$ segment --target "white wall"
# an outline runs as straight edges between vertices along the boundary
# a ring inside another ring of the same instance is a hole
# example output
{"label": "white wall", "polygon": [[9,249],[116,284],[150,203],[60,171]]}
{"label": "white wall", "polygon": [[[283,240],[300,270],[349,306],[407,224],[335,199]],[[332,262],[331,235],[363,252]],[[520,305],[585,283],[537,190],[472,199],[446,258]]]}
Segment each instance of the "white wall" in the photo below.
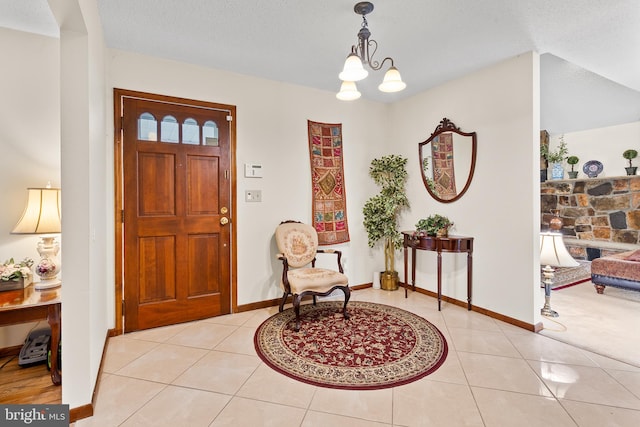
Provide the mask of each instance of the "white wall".
{"label": "white wall", "polygon": [[[450,82],[393,105],[391,119],[394,135],[394,147],[400,154],[409,157],[409,198],[412,210],[403,217],[403,229],[413,230],[418,220],[435,213],[446,215],[456,223],[452,233],[474,237],[473,304],[530,323],[539,322],[539,310],[533,310],[540,305],[539,275],[536,257],[538,220],[533,213],[539,212],[538,166],[533,167],[538,157],[539,109],[538,81],[539,65],[537,54],[528,53]],[[418,143],[427,139],[445,116],[466,132],[477,131],[478,152],[474,178],[466,194],[456,202],[445,204],[433,200],[423,185],[418,158]],[[443,294],[466,301],[466,254],[444,254]],[[436,292],[436,255],[432,253],[418,253],[416,285]]]}
{"label": "white wall", "polygon": [[[114,50],[109,50],[109,86],[113,87],[214,102],[237,106],[237,224],[232,224],[237,230],[238,271],[237,276],[239,305],[281,297],[278,283],[282,264],[275,259],[276,249],[273,235],[275,228],[282,220],[292,219],[310,222],[311,218],[311,180],[307,133],[307,120],[329,123],[342,123],[347,213],[351,242],[334,246],[343,250],[343,264],[352,284],[370,283],[374,267],[383,263],[382,255],[368,249],[362,221],[362,205],[377,190],[368,175],[370,160],[384,152],[390,130],[385,126],[388,106],[363,100],[352,103],[339,102],[333,93],[216,70]],[[245,163],[262,164],[264,178],[245,178],[242,171]],[[262,190],[262,203],[245,203],[244,190]],[[112,129],[109,130],[108,142],[112,141]]]}
{"label": "white wall", "polygon": [[[49,180],[53,187],[60,187],[60,109],[59,64],[58,39],[0,28],[0,50],[3,55],[0,85],[0,149],[2,160],[0,171],[0,192],[3,201],[0,219],[0,264],[13,257],[17,261],[29,257],[37,261],[39,257],[36,248],[39,237],[34,235],[14,235],[10,234],[19,219],[26,205],[28,187],[44,187]],[[0,327],[0,348],[21,345],[29,331],[37,323],[30,323],[7,327]]]}
{"label": "white wall", "polygon": [[[568,148],[569,156],[574,155],[579,157],[580,161],[573,169],[579,171],[578,178],[586,178],[587,176],[583,171],[583,166],[587,161],[596,160],[603,163],[603,172],[597,176],[602,177],[625,176],[627,171],[623,168],[628,167],[628,161],[621,156],[626,149],[634,149],[640,153],[640,121],[625,124],[568,133],[564,134],[564,140]],[[556,150],[562,134],[550,135],[550,151]],[[640,166],[640,156],[632,161],[633,166]],[[571,165],[564,163],[565,171],[571,170]],[[551,171],[547,174],[550,180]],[[568,176],[565,172],[565,180]]]}

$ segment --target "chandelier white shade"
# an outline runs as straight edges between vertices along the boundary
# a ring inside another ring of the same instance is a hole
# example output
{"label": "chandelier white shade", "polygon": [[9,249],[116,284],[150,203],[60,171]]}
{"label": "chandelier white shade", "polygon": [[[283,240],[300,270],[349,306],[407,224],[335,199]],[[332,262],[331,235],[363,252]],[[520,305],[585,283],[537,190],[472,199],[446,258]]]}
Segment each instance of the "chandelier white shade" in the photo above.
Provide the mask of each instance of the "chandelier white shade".
{"label": "chandelier white shade", "polygon": [[351,81],[344,81],[341,85],[340,92],[335,95],[340,100],[346,101],[353,100],[360,98],[362,94],[358,90],[355,82]]}
{"label": "chandelier white shade", "polygon": [[343,70],[339,75],[340,80],[345,81],[349,81],[354,82],[362,80],[368,76],[368,71],[364,69],[362,62],[359,56],[354,53],[350,53],[347,58],[344,65]]}
{"label": "chandelier white shade", "polygon": [[379,90],[383,92],[397,92],[402,90],[406,87],[406,83],[402,81],[400,74],[396,68],[392,66],[385,74],[383,82],[378,87]]}
{"label": "chandelier white shade", "polygon": [[360,92],[356,97],[350,86],[347,93],[343,94],[344,83],[351,83],[363,80],[368,76],[368,72],[365,68],[365,66],[375,71],[380,70],[387,61],[390,63],[390,67],[386,73],[382,82],[377,88],[383,92],[397,92],[403,90],[406,86],[402,79],[398,70],[394,65],[394,60],[390,57],[386,57],[381,61],[374,60],[373,56],[377,50],[378,44],[376,40],[370,39],[371,34],[369,30],[366,15],[373,11],[374,5],[369,2],[359,2],[354,7],[355,13],[362,15],[363,21],[361,28],[357,35],[358,39],[357,44],[351,47],[351,52],[347,57],[342,72],[339,73],[339,77],[343,82],[340,92],[336,97],[341,100],[353,100],[360,97]]}

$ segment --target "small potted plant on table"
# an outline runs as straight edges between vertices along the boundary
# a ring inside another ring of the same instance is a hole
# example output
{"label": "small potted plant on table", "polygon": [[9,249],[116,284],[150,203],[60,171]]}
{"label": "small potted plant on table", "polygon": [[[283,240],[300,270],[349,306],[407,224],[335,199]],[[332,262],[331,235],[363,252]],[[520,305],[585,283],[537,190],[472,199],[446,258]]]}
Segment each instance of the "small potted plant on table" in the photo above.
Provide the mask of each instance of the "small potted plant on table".
{"label": "small potted plant on table", "polygon": [[631,149],[628,149],[623,152],[623,157],[629,161],[629,166],[625,168],[627,175],[635,175],[636,173],[637,167],[632,165],[632,160],[637,157],[639,151]]}
{"label": "small potted plant on table", "polygon": [[579,158],[576,156],[569,156],[567,159],[567,163],[571,165],[571,171],[568,172],[570,180],[571,179],[576,179],[579,172],[574,170],[574,166],[579,162]]}
{"label": "small potted plant on table", "polygon": [[446,237],[450,228],[455,224],[445,216],[434,214],[424,219],[420,219],[415,225],[417,234],[423,233],[429,236]]}

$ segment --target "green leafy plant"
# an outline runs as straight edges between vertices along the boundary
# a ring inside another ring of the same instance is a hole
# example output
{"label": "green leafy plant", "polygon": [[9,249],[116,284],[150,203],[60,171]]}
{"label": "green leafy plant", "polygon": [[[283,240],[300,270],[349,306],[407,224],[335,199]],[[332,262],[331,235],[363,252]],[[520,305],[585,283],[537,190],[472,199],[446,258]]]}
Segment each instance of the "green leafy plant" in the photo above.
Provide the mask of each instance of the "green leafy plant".
{"label": "green leafy plant", "polygon": [[403,239],[398,227],[398,217],[401,210],[409,206],[408,200],[405,191],[407,176],[406,166],[407,158],[395,155],[389,155],[372,160],[369,173],[375,183],[381,187],[380,193],[370,198],[365,204],[363,208],[364,219],[363,223],[368,235],[368,243],[371,248],[380,240],[384,239],[385,265],[385,271],[394,272],[395,249],[402,246]]}
{"label": "green leafy plant", "polygon": [[561,163],[567,159],[568,150],[566,142],[564,140],[564,136],[560,136],[560,142],[556,150],[550,152],[546,145],[541,145],[540,151],[542,156],[546,158],[550,163]]}
{"label": "green leafy plant", "polygon": [[569,156],[567,159],[567,163],[571,165],[571,172],[574,172],[574,165],[575,165],[579,162],[579,158],[576,156]]}
{"label": "green leafy plant", "polygon": [[636,158],[638,155],[638,151],[632,149],[628,149],[623,152],[623,158],[627,159],[629,162],[629,167],[632,167],[632,160]]}
{"label": "green leafy plant", "polygon": [[455,224],[445,216],[438,214],[433,214],[426,218],[421,219],[417,222],[415,226],[418,233],[423,233],[429,236],[436,236],[440,232],[446,232]]}

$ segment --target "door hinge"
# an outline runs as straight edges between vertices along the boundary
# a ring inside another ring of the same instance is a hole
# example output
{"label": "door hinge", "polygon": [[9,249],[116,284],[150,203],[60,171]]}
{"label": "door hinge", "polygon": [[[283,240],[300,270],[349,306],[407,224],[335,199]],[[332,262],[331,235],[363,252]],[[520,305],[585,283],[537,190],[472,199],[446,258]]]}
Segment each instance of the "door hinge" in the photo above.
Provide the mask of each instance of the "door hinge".
{"label": "door hinge", "polygon": [[123,316],[125,312],[125,300],[122,300],[122,301],[121,307],[122,311]]}
{"label": "door hinge", "polygon": [[124,128],[124,118],[122,115],[120,118],[120,132],[122,132]]}
{"label": "door hinge", "polygon": [[227,181],[229,178],[229,172],[230,171],[226,170],[224,172],[224,177]]}
{"label": "door hinge", "polygon": [[233,121],[233,116],[231,115],[227,115],[226,118],[227,121]]}
{"label": "door hinge", "polygon": [[125,217],[124,210],[121,210],[121,222],[124,223],[125,219]]}

